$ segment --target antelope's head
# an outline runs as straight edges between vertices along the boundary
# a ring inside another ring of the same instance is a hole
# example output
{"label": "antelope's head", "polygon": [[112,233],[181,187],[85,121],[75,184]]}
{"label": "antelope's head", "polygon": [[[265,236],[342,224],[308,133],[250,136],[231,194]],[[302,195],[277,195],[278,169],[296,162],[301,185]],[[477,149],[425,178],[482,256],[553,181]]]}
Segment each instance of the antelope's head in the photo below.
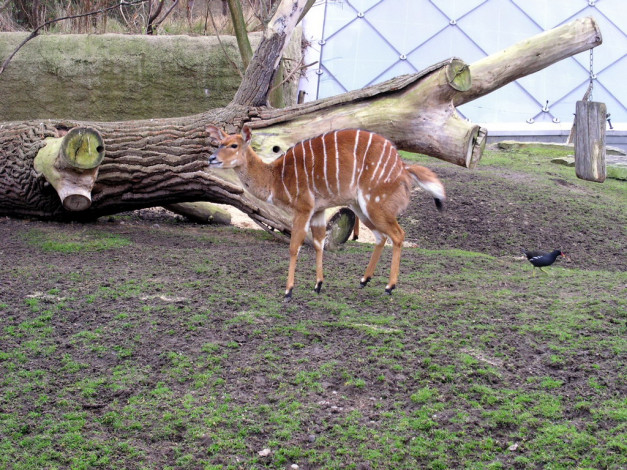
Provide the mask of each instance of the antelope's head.
{"label": "antelope's head", "polygon": [[242,165],[245,161],[247,148],[251,140],[251,132],[249,128],[245,125],[242,130],[242,134],[227,135],[220,129],[215,126],[211,125],[206,129],[210,137],[218,141],[219,145],[215,152],[209,158],[209,165],[216,168],[234,168]]}

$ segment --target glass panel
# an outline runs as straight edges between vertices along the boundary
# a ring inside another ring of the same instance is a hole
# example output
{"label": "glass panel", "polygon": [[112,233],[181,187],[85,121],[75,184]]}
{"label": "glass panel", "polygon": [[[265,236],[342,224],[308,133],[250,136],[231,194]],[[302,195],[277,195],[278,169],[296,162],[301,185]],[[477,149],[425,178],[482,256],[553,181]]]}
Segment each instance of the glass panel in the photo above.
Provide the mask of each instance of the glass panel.
{"label": "glass panel", "polygon": [[443,14],[447,16],[447,20],[457,20],[472,10],[485,1],[486,0],[432,0],[432,3],[443,12]]}
{"label": "glass panel", "polygon": [[349,90],[344,89],[334,78],[327,73],[324,73],[320,78],[318,86],[318,99],[333,96],[343,93]]}
{"label": "glass panel", "polygon": [[550,107],[571,90],[589,80],[589,73],[583,68],[573,59],[569,58],[556,63],[540,71],[517,80],[519,84],[544,105],[548,99]]}
{"label": "glass panel", "polygon": [[[377,4],[385,2],[387,0],[344,0],[344,1],[352,6],[356,11],[361,12],[365,12]],[[333,1],[339,1],[337,0],[330,0]]]}
{"label": "glass panel", "polygon": [[[601,2],[597,2],[596,8],[620,29],[623,33],[627,33],[627,2],[624,0],[604,0]],[[598,15],[593,15],[597,18],[598,18]]]}
{"label": "glass panel", "polygon": [[443,31],[431,39],[408,56],[411,63],[419,70],[421,70],[450,57],[458,57],[469,64],[484,57],[486,55],[455,26],[447,26]]}
{"label": "glass panel", "polygon": [[478,123],[507,122],[523,122],[541,112],[541,106],[519,88],[515,83],[511,83],[481,98],[472,101],[460,107],[460,111],[473,122]]}
{"label": "glass panel", "polygon": [[[623,117],[627,112],[627,108],[624,106],[627,105],[627,86],[625,86],[625,71],[627,71],[627,54],[623,58],[613,65],[597,75],[597,83],[599,83],[606,88],[615,96],[617,100],[623,103]],[[627,119],[622,118],[621,122],[627,122]],[[596,99],[596,91],[593,91],[595,101]],[[614,111],[612,111],[612,116],[614,119]],[[623,86],[617,86],[619,83]],[[597,88],[595,82],[595,90]]]}
{"label": "glass panel", "polygon": [[488,55],[502,50],[522,40],[541,32],[542,30],[514,5],[507,0],[491,0],[470,13],[458,22],[458,26],[472,38]]}
{"label": "glass panel", "polygon": [[335,34],[339,30],[357,18],[357,11],[345,2],[338,2],[328,1],[326,7],[326,15],[324,24],[323,37],[325,40]]}
{"label": "glass panel", "polygon": [[400,54],[407,54],[416,48],[425,40],[447,25],[448,21],[438,10],[428,3],[418,2],[410,0],[387,0],[371,10],[366,16],[369,22],[385,37]]}
{"label": "glass panel", "polygon": [[[594,71],[597,75],[593,96],[595,101],[606,101],[614,123],[627,121],[627,88],[622,85],[627,64],[627,36],[624,31],[627,26],[627,0],[598,0],[593,8],[585,0],[327,0],[316,7],[327,12],[324,27],[325,45],[319,46],[313,36],[313,46],[321,48],[323,75],[307,74],[313,90],[318,89],[321,98],[383,81],[395,76],[421,70],[454,55],[471,64],[488,54],[497,52],[547,29],[561,25],[575,17],[594,16],[603,34],[603,46],[594,49]],[[588,85],[589,51],[571,57],[463,106],[460,111],[476,122],[524,122],[533,116],[537,122],[557,117],[563,122],[571,122],[576,101],[581,99]],[[550,114],[540,111],[548,99]],[[449,26],[449,18],[458,20],[456,24]],[[366,15],[363,19],[358,16],[361,11]],[[406,53],[406,61],[399,58]]]}
{"label": "glass panel", "polygon": [[327,41],[322,52],[322,60],[326,68],[333,74],[340,84],[348,90],[353,90],[364,86],[397,61],[400,57],[388,44],[381,40],[380,36],[364,19],[359,19],[337,33],[332,39]]}
{"label": "glass panel", "polygon": [[520,9],[524,11],[532,20],[545,30],[551,29],[559,25],[564,19],[569,18],[585,8],[588,3],[583,1],[563,0],[513,0],[514,3],[518,5]]}

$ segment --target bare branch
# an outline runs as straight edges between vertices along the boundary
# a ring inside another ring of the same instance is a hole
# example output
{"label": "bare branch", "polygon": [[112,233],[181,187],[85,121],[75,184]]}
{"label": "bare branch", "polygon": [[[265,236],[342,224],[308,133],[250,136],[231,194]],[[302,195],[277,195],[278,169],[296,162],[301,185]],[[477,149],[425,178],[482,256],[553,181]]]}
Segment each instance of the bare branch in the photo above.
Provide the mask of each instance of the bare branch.
{"label": "bare branch", "polygon": [[171,6],[161,18],[160,20],[154,23],[153,30],[160,26],[163,21],[167,18],[176,6],[177,5],[179,0],[174,0]]}
{"label": "bare branch", "polygon": [[225,56],[237,72],[239,76],[243,78],[243,73],[238,66],[230,57],[227,52],[221,39],[213,16],[208,6],[207,13],[211,20],[215,33],[217,39],[223,51]]}
{"label": "bare branch", "polygon": [[[301,58],[297,66],[292,70],[291,70],[287,77],[286,77],[279,83],[274,86],[270,89],[270,94],[276,89],[282,86],[286,83],[290,81],[297,73],[310,67],[314,65],[318,64],[318,60],[309,64],[303,64],[304,60],[305,59]],[[294,60],[292,59],[287,59],[283,58],[282,61],[289,60]]]}

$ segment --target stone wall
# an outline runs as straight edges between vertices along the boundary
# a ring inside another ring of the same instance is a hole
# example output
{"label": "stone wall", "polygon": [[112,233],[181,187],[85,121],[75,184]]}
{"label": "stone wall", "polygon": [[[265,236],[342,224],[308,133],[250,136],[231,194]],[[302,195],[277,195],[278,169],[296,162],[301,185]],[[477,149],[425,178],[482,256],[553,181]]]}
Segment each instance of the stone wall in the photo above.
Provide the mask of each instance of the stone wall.
{"label": "stone wall", "polygon": [[[241,62],[235,38],[231,36],[221,37],[223,48],[215,37],[123,35],[119,34],[89,35],[42,35],[31,40],[18,52],[0,78],[0,121],[14,121],[50,118],[67,118],[98,121],[117,121],[190,115],[228,104],[239,86],[241,78],[225,54],[241,67]],[[0,33],[0,63],[4,60],[25,37],[27,33]],[[260,42],[261,33],[253,33],[250,38],[254,48]],[[300,53],[300,47],[293,48]],[[300,36],[296,40],[300,46]]]}

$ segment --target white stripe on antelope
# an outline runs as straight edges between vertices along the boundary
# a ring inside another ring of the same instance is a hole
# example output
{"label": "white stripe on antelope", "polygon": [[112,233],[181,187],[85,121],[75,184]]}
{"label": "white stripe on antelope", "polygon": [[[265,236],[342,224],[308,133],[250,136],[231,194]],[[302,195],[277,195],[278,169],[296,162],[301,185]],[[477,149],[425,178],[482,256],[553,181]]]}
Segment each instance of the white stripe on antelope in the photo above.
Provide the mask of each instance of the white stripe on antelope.
{"label": "white stripe on antelope", "polygon": [[360,284],[364,287],[371,278],[387,239],[391,238],[393,249],[390,277],[385,289],[389,295],[397,285],[404,232],[397,221],[397,216],[405,210],[410,200],[411,190],[415,183],[433,196],[439,210],[445,197],[444,187],[435,174],[427,168],[417,165],[407,165],[403,163],[393,143],[378,134],[358,129],[344,129],[320,135],[299,143],[287,150],[283,156],[267,164],[251,148],[251,130],[245,125],[241,134],[227,135],[215,126],[207,126],[208,134],[219,141],[219,147],[209,158],[209,165],[218,168],[234,168],[244,186],[259,199],[271,201],[294,212],[290,246],[290,261],[285,296],[289,301],[293,291],[297,256],[309,228],[312,232],[316,254],[317,277],[315,291],[319,293],[323,282],[322,255],[325,235],[324,210],[330,207],[349,206],[377,236],[377,243]]}

